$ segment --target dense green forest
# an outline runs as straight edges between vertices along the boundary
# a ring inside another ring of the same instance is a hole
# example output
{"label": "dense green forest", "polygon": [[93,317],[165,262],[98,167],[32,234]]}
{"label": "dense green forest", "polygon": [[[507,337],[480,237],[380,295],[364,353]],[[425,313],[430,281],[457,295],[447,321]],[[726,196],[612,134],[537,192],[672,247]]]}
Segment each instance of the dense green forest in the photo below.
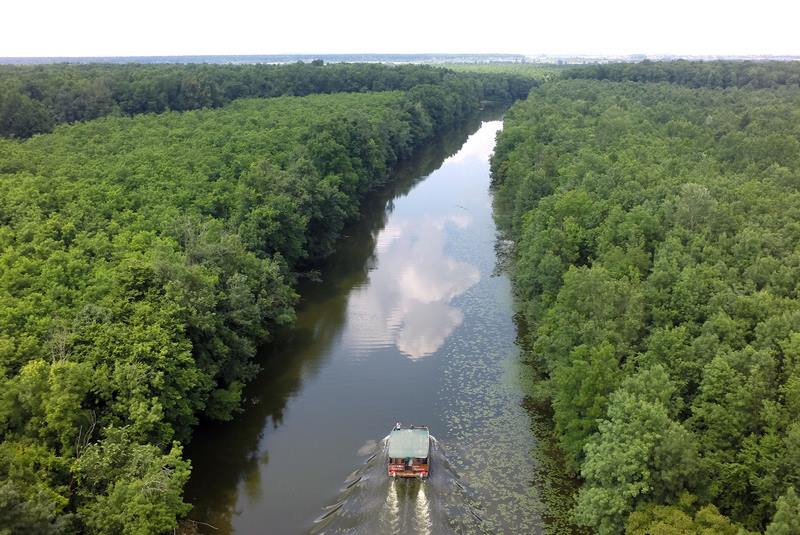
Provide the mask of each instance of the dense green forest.
{"label": "dense green forest", "polygon": [[[284,65],[160,64],[67,64],[45,65],[0,65],[0,137],[28,137],[33,134],[50,131],[57,124],[91,119],[112,114],[132,115],[142,113],[187,110],[218,107],[235,99],[249,97],[298,96],[323,93],[405,90],[424,84],[441,84],[455,77],[454,73],[446,69],[416,65],[393,66],[378,64],[326,64],[315,62]],[[459,73],[458,78],[481,82],[484,99],[502,101],[525,96],[531,84],[530,77],[508,73],[504,76],[487,76],[483,73]]]}
{"label": "dense green forest", "polygon": [[[217,73],[221,84],[240,78],[297,74],[279,93],[334,89],[314,86],[300,90],[300,78],[317,70],[352,80],[337,88],[379,89],[384,84],[410,86],[406,91],[355,93],[234,100],[222,108],[128,116],[116,114],[81,123],[55,126],[55,131],[25,140],[0,138],[0,533],[157,533],[171,531],[189,508],[181,496],[191,469],[181,450],[199,416],[229,420],[239,405],[243,386],[258,370],[251,357],[277,326],[292,322],[296,275],[330,252],[345,223],[357,216],[364,193],[386,180],[394,165],[435,135],[474,113],[484,100],[525,93],[533,82],[503,76],[464,75],[424,68],[295,66],[281,69],[178,66],[54,66],[3,70],[4,84],[43,89],[28,100],[42,104],[54,123],[86,116],[58,117],[62,106],[48,97],[80,85],[103,86],[118,75],[135,86],[158,87],[162,76],[184,80],[199,73]],[[173,103],[148,104],[123,110],[125,114],[173,108]],[[240,95],[226,88],[222,100],[188,104],[184,107],[213,106]],[[103,115],[123,101],[111,90],[113,104],[94,115]],[[21,94],[2,92],[6,104]],[[258,93],[257,84],[241,90],[242,94]]]}
{"label": "dense green forest", "polygon": [[584,480],[572,511],[575,521],[601,534],[766,533],[770,535],[800,533],[800,340],[800,92],[797,63],[676,63],[596,66],[568,71],[563,79],[543,84],[508,112],[492,163],[498,222],[515,244],[513,273],[517,295],[531,332],[525,343],[533,361],[545,376],[532,395],[552,402],[556,433],[572,470]]}

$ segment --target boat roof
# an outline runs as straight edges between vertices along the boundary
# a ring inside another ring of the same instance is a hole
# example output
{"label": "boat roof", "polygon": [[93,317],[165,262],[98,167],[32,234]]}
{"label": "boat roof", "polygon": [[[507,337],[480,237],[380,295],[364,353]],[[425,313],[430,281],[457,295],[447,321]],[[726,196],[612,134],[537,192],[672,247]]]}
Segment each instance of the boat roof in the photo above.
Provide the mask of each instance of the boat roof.
{"label": "boat roof", "polygon": [[429,451],[429,432],[427,428],[419,428],[415,429],[396,429],[392,431],[389,436],[389,441],[388,456],[391,458],[424,458],[428,457]]}

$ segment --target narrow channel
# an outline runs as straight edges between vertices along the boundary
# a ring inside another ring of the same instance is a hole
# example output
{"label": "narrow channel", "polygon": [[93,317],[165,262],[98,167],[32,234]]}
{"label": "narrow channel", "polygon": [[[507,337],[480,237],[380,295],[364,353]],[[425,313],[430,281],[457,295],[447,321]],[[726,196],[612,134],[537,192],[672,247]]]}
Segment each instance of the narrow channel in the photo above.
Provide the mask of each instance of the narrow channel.
{"label": "narrow channel", "polygon": [[[188,451],[194,467],[186,498],[195,506],[190,518],[215,526],[201,529],[208,533],[295,535],[312,531],[326,507],[336,503],[355,472],[377,461],[368,461],[395,422],[428,425],[443,451],[430,480],[407,488],[381,484],[369,488],[374,502],[415,517],[395,519],[410,532],[449,533],[470,524],[452,516],[464,515],[480,519],[480,530],[492,533],[538,533],[542,525],[542,506],[533,483],[537,480],[536,443],[524,395],[509,279],[497,269],[496,236],[489,185],[489,158],[502,122],[498,111],[447,135],[401,169],[389,189],[376,193],[360,222],[352,227],[322,270],[321,281],[302,284],[297,323],[261,356],[262,372],[248,388],[245,409],[230,423],[201,425]],[[376,513],[364,501],[363,519],[351,502],[347,531],[366,532]],[[469,507],[436,509],[436,500],[449,505],[455,499],[469,501]],[[384,475],[380,468],[368,471],[374,481]]]}

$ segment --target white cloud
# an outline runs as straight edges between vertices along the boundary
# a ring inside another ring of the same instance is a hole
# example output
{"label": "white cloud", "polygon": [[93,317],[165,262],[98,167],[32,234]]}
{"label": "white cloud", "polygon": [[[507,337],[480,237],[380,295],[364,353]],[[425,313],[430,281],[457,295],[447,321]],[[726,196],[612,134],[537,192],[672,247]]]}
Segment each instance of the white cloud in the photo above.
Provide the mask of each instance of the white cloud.
{"label": "white cloud", "polygon": [[353,292],[349,298],[348,315],[354,327],[348,330],[349,343],[356,354],[367,353],[376,348],[394,345],[409,358],[417,359],[434,353],[463,321],[463,313],[449,303],[480,281],[480,272],[471,264],[453,259],[444,253],[445,234],[447,225],[462,229],[471,223],[470,217],[460,212],[436,217],[394,219],[378,236],[380,261],[376,269],[370,273],[370,283]]}

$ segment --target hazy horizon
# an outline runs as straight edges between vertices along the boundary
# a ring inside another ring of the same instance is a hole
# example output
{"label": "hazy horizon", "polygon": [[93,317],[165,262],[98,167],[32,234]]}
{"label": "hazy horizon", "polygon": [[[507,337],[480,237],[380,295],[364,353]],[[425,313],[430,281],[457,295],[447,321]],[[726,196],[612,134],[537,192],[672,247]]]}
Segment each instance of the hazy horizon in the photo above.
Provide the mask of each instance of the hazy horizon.
{"label": "hazy horizon", "polygon": [[531,55],[496,53],[472,54],[468,53],[428,54],[391,54],[369,53],[337,54],[208,54],[112,56],[0,56],[0,65],[94,64],[212,64],[220,65],[233,64],[287,64],[320,60],[328,64],[345,63],[422,64],[446,66],[460,64],[516,64],[566,66],[595,64],[634,63],[644,60],[661,61],[800,61],[800,55],[647,55],[643,54],[615,55],[549,54]]}

